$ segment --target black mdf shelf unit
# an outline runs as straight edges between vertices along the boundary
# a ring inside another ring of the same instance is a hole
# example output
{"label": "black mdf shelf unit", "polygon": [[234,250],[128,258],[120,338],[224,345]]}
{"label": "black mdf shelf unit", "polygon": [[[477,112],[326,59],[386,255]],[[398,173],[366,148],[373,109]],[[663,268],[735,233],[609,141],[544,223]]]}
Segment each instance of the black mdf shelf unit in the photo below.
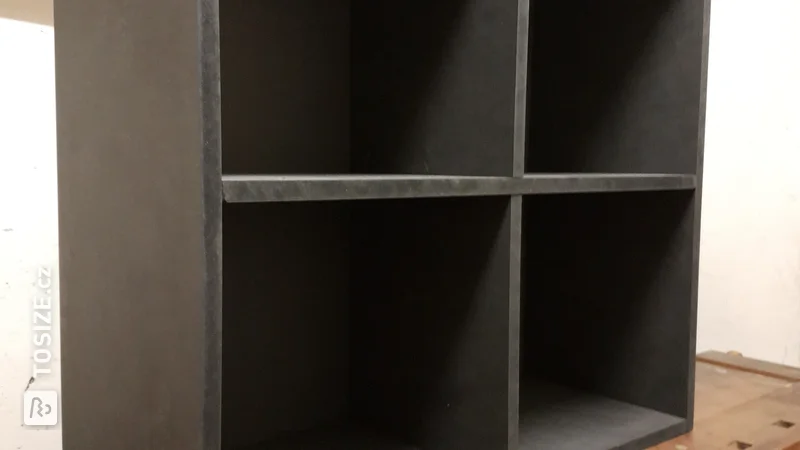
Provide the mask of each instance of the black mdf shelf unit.
{"label": "black mdf shelf unit", "polygon": [[55,0],[61,267],[63,441],[65,450],[530,450],[641,449],[692,429],[698,250],[709,4],[708,0],[598,1],[463,0],[387,2],[376,0],[207,0],[180,2],[153,0]]}

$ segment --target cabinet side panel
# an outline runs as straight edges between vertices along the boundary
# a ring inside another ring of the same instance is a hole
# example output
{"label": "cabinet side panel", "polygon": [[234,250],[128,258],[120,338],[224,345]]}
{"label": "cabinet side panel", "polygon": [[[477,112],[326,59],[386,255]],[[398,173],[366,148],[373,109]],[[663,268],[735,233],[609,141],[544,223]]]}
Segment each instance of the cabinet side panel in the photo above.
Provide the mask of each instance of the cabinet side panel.
{"label": "cabinet side panel", "polygon": [[[212,95],[213,87],[203,86],[200,67],[200,14],[198,2],[163,2],[158,0],[55,0],[57,107],[58,114],[59,240],[62,314],[63,445],[65,450],[213,449],[218,439],[217,424],[204,422],[205,396],[219,398],[213,384],[206,386],[206,369],[220,362],[206,359],[206,321],[216,298],[206,268],[220,262],[212,255],[207,258],[207,243],[217,242],[219,228],[207,225],[216,209],[205,210],[204,189],[213,200],[217,177],[207,173],[204,186],[204,161],[216,157],[213,124],[203,129],[203,95]],[[212,407],[206,411],[205,422],[219,414]],[[214,31],[203,38],[206,44],[214,41]]]}
{"label": "cabinet side panel", "polygon": [[695,382],[695,359],[696,353],[697,319],[700,257],[701,224],[702,210],[703,163],[704,159],[707,88],[708,72],[708,60],[711,4],[711,0],[703,0],[703,33],[700,74],[701,90],[698,107],[699,111],[699,122],[697,162],[697,185],[694,203],[693,243],[692,294],[690,317],[690,338],[688,351],[689,369],[689,386],[687,408],[687,432],[693,428],[694,422]]}

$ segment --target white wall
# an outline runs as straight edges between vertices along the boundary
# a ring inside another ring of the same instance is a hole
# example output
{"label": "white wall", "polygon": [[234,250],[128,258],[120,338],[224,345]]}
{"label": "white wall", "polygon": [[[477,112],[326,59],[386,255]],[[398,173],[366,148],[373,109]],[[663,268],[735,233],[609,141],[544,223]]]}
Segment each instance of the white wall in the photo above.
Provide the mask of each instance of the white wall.
{"label": "white wall", "polygon": [[698,324],[698,349],[736,350],[753,357],[800,367],[800,0],[713,0],[709,72],[701,256],[700,298]]}
{"label": "white wall", "polygon": [[[61,438],[59,429],[36,431],[22,427],[22,395],[32,375],[32,359],[33,303],[35,296],[44,296],[47,292],[37,288],[37,277],[40,267],[56,268],[57,264],[57,212],[53,37],[53,27],[0,17],[0,450],[57,450],[61,448]],[[51,345],[54,356],[51,375],[42,374],[31,384],[30,389],[58,389],[60,382],[58,340]],[[28,20],[48,21],[47,9],[34,7],[37,2],[30,0],[31,8],[23,17]],[[1,0],[0,16],[19,17],[13,3]],[[57,327],[51,335],[58,337]],[[57,308],[51,312],[57,318]]]}
{"label": "white wall", "polygon": [[[706,151],[699,318],[698,349],[737,350],[754,357],[800,366],[800,149],[800,0],[713,0]],[[31,431],[21,427],[21,395],[31,375],[31,300],[36,293],[35,280],[39,267],[57,265],[55,138],[55,112],[51,16],[49,4],[41,0],[0,0],[0,16],[20,20],[0,20],[0,257],[0,449],[60,450],[59,431]],[[35,381],[32,388],[58,387],[58,359],[54,376]]]}

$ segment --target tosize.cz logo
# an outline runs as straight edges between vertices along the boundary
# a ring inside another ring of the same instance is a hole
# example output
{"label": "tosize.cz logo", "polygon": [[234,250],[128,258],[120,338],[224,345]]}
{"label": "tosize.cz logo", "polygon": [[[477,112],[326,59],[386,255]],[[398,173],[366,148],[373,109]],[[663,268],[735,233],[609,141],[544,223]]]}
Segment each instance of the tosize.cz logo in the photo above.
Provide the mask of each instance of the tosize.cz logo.
{"label": "tosize.cz logo", "polygon": [[24,424],[28,426],[55,426],[58,422],[58,393],[55,391],[33,391],[31,390],[24,393],[24,405],[23,409],[24,415]]}

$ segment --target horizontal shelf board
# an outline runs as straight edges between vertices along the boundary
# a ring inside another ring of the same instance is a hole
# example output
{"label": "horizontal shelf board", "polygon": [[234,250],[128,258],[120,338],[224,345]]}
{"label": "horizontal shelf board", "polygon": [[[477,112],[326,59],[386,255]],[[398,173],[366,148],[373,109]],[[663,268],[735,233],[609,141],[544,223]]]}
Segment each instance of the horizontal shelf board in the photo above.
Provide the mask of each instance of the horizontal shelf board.
{"label": "horizontal shelf board", "polygon": [[502,195],[507,193],[506,179],[501,177],[475,177],[412,175],[307,175],[287,176],[227,175],[222,177],[225,200],[229,202],[270,202],[293,201],[380,199]]}
{"label": "horizontal shelf board", "polygon": [[234,448],[236,450],[420,450],[416,447],[410,446],[395,443],[378,436],[372,432],[358,426],[350,424],[336,427],[328,427],[296,433],[259,445]]}
{"label": "horizontal shelf board", "polygon": [[644,174],[528,174],[521,178],[500,177],[418,175],[299,175],[283,176],[261,175],[223,175],[224,200],[231,203],[317,201],[448,197],[544,194],[693,189],[695,185],[695,175]]}
{"label": "horizontal shelf board", "polygon": [[554,173],[550,174],[524,174],[524,180],[528,183],[524,184],[525,191],[520,194],[573,193],[609,192],[690,190],[696,188],[696,176],[688,174],[638,174],[616,173]]}
{"label": "horizontal shelf board", "polygon": [[681,434],[685,429],[685,419],[652,410],[552,384],[538,381],[528,381],[521,384],[519,441],[521,450],[557,449],[636,449],[645,448]]}

